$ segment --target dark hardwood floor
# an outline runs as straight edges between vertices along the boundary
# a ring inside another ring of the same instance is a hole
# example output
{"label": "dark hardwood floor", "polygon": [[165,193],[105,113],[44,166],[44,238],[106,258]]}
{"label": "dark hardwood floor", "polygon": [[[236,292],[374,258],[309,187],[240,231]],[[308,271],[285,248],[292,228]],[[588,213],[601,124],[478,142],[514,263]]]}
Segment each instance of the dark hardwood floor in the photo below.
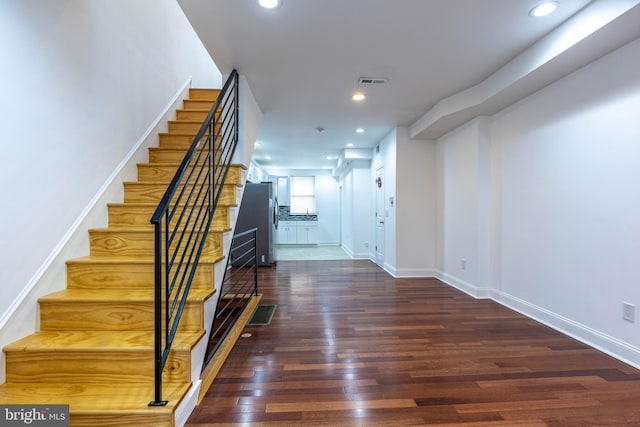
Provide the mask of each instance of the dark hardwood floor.
{"label": "dark hardwood floor", "polygon": [[270,325],[246,327],[252,337],[240,339],[201,404],[190,417],[187,426],[259,425],[272,426],[383,426],[436,425],[457,426],[640,426],[640,371],[489,300],[476,300],[434,279],[395,279],[369,261],[282,261],[274,268],[261,268],[259,276],[261,304],[279,304]]}

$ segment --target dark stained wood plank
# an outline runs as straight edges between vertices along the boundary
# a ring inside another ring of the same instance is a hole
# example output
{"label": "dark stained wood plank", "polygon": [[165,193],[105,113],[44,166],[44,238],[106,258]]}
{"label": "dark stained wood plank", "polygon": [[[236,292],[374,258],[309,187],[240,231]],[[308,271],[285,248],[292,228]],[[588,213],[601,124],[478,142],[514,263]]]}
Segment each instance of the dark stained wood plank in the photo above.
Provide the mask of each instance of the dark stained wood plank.
{"label": "dark stained wood plank", "polygon": [[280,261],[276,267],[259,269],[259,286],[263,304],[279,304],[270,326],[247,326],[252,336],[238,341],[203,400],[190,417],[187,426],[399,426],[423,425],[440,426],[530,427],[535,426],[640,426],[640,371],[489,300],[477,300],[434,279],[395,279],[370,261]]}

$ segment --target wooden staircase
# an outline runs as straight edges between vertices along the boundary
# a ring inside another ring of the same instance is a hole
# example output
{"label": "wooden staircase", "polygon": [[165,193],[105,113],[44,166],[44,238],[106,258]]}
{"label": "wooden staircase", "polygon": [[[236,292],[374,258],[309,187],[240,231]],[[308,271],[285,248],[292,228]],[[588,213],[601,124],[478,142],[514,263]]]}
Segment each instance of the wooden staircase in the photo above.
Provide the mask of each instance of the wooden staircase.
{"label": "wooden staircase", "polygon": [[163,399],[170,401],[165,407],[148,407],[154,397],[154,298],[153,229],[149,221],[177,168],[219,92],[211,89],[191,89],[183,108],[176,112],[177,120],[169,122],[169,132],[159,134],[159,147],[149,149],[149,163],[138,165],[138,182],[124,182],[124,202],[108,204],[109,219],[108,228],[90,229],[90,255],[67,261],[67,289],[40,298],[40,331],[6,346],[6,383],[0,386],[0,404],[70,404],[71,426],[173,426],[177,408],[199,373],[201,366],[195,366],[192,350],[206,338],[204,320],[207,301],[210,305],[216,291],[214,278],[225,255],[225,236],[231,233],[233,212],[244,177],[244,165],[232,165],[221,197],[173,347],[163,375]]}

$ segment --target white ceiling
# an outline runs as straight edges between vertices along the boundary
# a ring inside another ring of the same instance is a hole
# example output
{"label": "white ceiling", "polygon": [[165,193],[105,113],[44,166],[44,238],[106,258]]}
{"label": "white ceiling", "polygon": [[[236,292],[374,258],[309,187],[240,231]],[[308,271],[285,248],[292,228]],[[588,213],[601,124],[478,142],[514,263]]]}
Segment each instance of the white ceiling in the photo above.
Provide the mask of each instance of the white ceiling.
{"label": "white ceiling", "polygon": [[[319,169],[336,166],[336,159],[349,142],[356,148],[372,147],[395,126],[410,126],[412,135],[421,139],[437,137],[477,114],[492,114],[512,102],[540,88],[574,69],[639,36],[638,6],[625,20],[623,14],[640,0],[561,0],[557,13],[543,18],[531,18],[527,12],[542,0],[285,0],[276,11],[259,8],[256,0],[177,0],[223,74],[235,69],[246,78],[263,115],[254,159],[266,168]],[[544,42],[578,16],[608,5],[618,5],[618,12],[598,34],[592,34],[567,53],[541,60],[532,59],[536,49],[539,54]],[[384,85],[364,86],[358,84],[358,77],[383,77],[389,80]],[[365,92],[368,98],[358,105],[350,97],[355,90]],[[365,133],[355,134],[358,127],[365,128]]]}

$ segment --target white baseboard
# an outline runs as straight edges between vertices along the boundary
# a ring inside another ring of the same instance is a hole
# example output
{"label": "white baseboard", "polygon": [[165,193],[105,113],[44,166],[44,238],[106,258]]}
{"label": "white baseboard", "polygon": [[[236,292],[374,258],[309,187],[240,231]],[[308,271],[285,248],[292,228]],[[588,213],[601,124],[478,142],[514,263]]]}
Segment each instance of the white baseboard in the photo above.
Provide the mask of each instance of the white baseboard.
{"label": "white baseboard", "polygon": [[493,290],[491,299],[507,307],[554,329],[562,333],[578,340],[636,368],[640,369],[640,349],[582,324],[503,292],[497,290]]}
{"label": "white baseboard", "polygon": [[495,289],[478,287],[452,275],[438,271],[436,277],[445,283],[477,299],[490,299],[506,307],[518,312],[551,328],[558,331],[636,368],[640,369],[640,349],[594,329],[506,293]]}
{"label": "white baseboard", "polygon": [[436,277],[447,284],[471,296],[478,299],[482,299],[491,298],[491,289],[476,286],[455,276],[439,271],[437,271],[435,277]]}
{"label": "white baseboard", "polygon": [[435,269],[395,269],[395,273],[394,277],[401,278],[429,278],[436,277],[437,273]]}
{"label": "white baseboard", "polygon": [[342,248],[352,259],[370,259],[370,254],[366,252],[354,252],[349,248],[343,245]]}

